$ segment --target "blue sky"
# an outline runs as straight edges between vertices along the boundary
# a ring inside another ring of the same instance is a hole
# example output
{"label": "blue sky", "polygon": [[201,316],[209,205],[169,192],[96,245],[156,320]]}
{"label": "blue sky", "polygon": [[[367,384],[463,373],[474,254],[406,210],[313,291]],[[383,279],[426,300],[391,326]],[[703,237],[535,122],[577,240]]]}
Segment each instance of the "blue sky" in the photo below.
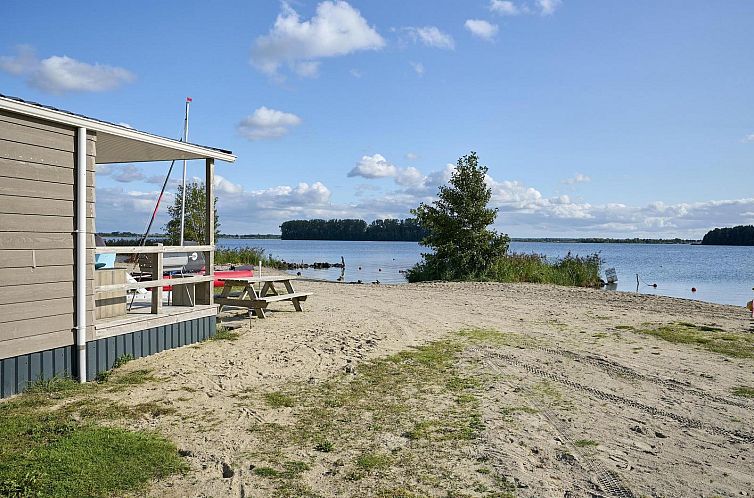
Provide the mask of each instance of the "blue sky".
{"label": "blue sky", "polygon": [[[12,0],[4,2],[4,26],[0,34],[0,92],[176,138],[180,135],[185,97],[192,96],[190,141],[234,150],[239,160],[233,165],[219,164],[219,207],[223,232],[275,232],[285,219],[313,217],[405,217],[418,202],[430,200],[459,156],[475,149],[489,169],[494,205],[501,209],[497,227],[513,236],[700,236],[711,227],[754,222],[754,64],[750,63],[754,39],[754,2],[518,0],[432,1],[310,1],[168,2],[79,2],[76,9],[63,2],[24,2]],[[167,167],[165,163],[105,166],[97,177],[98,229],[143,230]],[[190,175],[200,175],[201,163],[189,164]]]}

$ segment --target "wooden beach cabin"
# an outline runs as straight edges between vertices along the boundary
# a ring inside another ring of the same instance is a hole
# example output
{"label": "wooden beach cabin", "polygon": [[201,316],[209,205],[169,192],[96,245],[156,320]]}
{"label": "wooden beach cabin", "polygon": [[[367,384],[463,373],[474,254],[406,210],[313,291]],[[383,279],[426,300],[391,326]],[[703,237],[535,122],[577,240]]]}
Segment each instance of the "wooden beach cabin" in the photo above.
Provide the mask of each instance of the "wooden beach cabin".
{"label": "wooden beach cabin", "polygon": [[[0,95],[0,396],[5,397],[24,390],[31,382],[56,376],[71,376],[83,382],[110,368],[123,354],[138,357],[195,342],[214,334],[217,307],[213,304],[214,218],[211,208],[214,199],[213,174],[215,160],[232,162],[236,159],[232,152],[178,141],[30,102]],[[192,247],[157,246],[149,247],[95,247],[96,218],[95,214],[96,164],[167,161],[174,160],[204,160],[206,164],[207,207],[207,238]],[[192,292],[190,302],[165,304],[162,261],[177,253],[203,252],[207,274],[182,279],[183,285],[174,288]],[[147,281],[127,283],[122,272],[95,269],[96,254],[137,254],[150,260],[154,271]],[[123,305],[128,292],[138,288],[151,290],[148,301],[127,311]]]}

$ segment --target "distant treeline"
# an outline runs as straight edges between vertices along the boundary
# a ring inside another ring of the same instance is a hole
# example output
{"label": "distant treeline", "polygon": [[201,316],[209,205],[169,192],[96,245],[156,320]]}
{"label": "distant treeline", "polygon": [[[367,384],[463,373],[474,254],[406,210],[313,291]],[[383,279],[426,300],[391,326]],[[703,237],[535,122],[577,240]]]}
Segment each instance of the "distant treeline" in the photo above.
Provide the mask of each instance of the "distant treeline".
{"label": "distant treeline", "polygon": [[281,240],[339,240],[362,241],[419,241],[426,235],[413,218],[403,220],[388,219],[382,220],[376,220],[369,224],[365,220],[353,219],[335,219],[293,220],[284,222],[281,226]]}
{"label": "distant treeline", "polygon": [[627,239],[605,238],[511,238],[511,241],[518,242],[532,242],[555,243],[608,243],[631,244],[691,244],[698,243],[698,240],[690,239],[679,239],[681,238],[665,239],[633,238]]}
{"label": "distant treeline", "polygon": [[[125,238],[132,237],[137,237],[141,238],[143,235],[143,233],[137,233],[126,231],[115,231],[113,232],[98,232],[97,234],[103,237],[121,237]],[[167,236],[163,234],[156,234],[152,233],[154,234],[149,234],[150,237],[154,237],[163,238]]]}
{"label": "distant treeline", "polygon": [[754,246],[754,226],[750,225],[746,226],[741,226],[722,228],[716,228],[710,231],[702,238],[702,245],[722,245],[745,246]]}
{"label": "distant treeline", "polygon": [[275,234],[225,234],[221,233],[218,238],[250,239],[280,239],[282,236]]}

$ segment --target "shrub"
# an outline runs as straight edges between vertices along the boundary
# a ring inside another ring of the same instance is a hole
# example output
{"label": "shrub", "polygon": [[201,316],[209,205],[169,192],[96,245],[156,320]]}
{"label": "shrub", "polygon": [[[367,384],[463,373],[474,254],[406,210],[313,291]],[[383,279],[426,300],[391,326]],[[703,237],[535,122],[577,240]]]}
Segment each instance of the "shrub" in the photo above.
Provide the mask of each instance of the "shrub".
{"label": "shrub", "polygon": [[232,248],[217,248],[215,252],[215,264],[233,264],[256,265],[261,261],[264,266],[274,268],[283,268],[283,262],[269,255],[266,255],[266,251],[262,248],[255,247]]}

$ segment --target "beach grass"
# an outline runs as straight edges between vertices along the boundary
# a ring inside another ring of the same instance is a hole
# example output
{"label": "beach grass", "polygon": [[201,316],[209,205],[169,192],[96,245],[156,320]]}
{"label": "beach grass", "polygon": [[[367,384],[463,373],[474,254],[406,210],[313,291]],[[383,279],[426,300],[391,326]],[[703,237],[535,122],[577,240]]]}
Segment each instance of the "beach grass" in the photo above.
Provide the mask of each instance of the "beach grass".
{"label": "beach grass", "polygon": [[221,265],[223,264],[246,265],[258,265],[261,260],[263,267],[283,269],[285,266],[282,261],[267,254],[265,249],[257,247],[226,248],[217,247],[215,253],[215,264]]}
{"label": "beach grass", "polygon": [[146,414],[164,413],[165,409],[152,402],[129,407],[89,396],[77,401],[67,402],[70,398],[94,393],[103,386],[93,383],[82,385],[65,378],[37,382],[25,393],[0,404],[0,495],[12,497],[40,496],[73,497],[87,496],[104,497],[144,491],[151,480],[188,470],[186,464],[182,461],[174,444],[154,433],[141,431],[130,431],[115,427],[101,425],[96,421],[142,416]]}
{"label": "beach grass", "polygon": [[494,281],[515,283],[522,282],[551,284],[567,286],[590,287],[598,287],[600,283],[600,272],[601,260],[597,254],[584,257],[568,254],[562,258],[550,260],[545,256],[536,254],[526,254],[510,253],[496,260],[489,271],[489,279]]}
{"label": "beach grass", "polygon": [[631,327],[625,330],[632,330],[639,333],[656,337],[672,343],[698,346],[709,351],[736,358],[754,358],[754,334],[739,334],[725,331],[717,327],[702,325],[696,325],[684,322],[677,322],[652,327],[638,328]]}

